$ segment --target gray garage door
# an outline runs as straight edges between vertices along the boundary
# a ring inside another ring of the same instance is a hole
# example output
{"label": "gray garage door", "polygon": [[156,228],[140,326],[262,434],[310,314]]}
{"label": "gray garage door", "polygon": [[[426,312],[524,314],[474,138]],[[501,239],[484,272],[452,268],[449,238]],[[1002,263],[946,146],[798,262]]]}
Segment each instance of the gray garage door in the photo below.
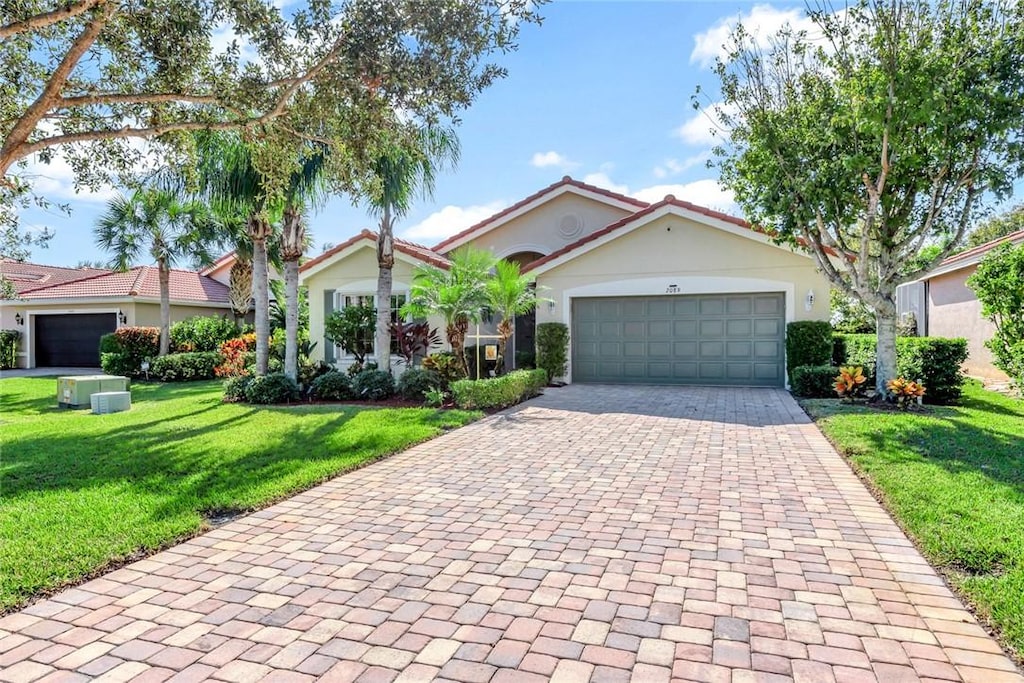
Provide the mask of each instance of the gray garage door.
{"label": "gray garage door", "polygon": [[782,293],[757,294],[685,295],[574,299],[572,313],[572,379],[577,382],[769,386],[784,387],[784,344],[785,322],[784,298]]}

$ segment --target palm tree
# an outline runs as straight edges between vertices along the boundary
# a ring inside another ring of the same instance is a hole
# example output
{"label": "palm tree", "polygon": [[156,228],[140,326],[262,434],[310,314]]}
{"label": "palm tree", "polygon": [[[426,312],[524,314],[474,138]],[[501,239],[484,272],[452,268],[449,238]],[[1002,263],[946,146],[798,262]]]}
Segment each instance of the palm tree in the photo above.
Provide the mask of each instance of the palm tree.
{"label": "palm tree", "polygon": [[161,325],[159,355],[165,355],[169,352],[170,304],[170,269],[179,259],[186,258],[204,264],[212,261],[207,245],[215,241],[215,223],[203,204],[183,200],[171,192],[159,189],[141,189],[128,198],[119,195],[110,201],[104,214],[99,218],[94,230],[97,246],[112,254],[111,267],[125,272],[145,249],[158,265]]}
{"label": "palm tree", "polygon": [[486,283],[495,260],[490,252],[466,246],[459,248],[449,255],[451,264],[448,270],[427,264],[417,267],[411,288],[409,302],[402,309],[402,314],[417,317],[425,317],[432,313],[444,318],[446,337],[463,371],[468,375],[468,366],[465,358],[464,345],[470,322],[479,321],[482,310],[487,304]]}
{"label": "palm tree", "polygon": [[501,318],[497,328],[499,336],[499,357],[496,366],[499,374],[504,366],[508,339],[512,336],[515,317],[529,312],[534,309],[539,300],[534,282],[534,276],[520,274],[520,264],[500,259],[495,265],[493,274],[486,282],[487,309]]}
{"label": "palm tree", "polygon": [[432,194],[439,164],[449,162],[454,165],[459,157],[459,143],[453,132],[442,128],[428,127],[419,130],[414,144],[395,144],[385,149],[376,160],[374,170],[376,192],[369,197],[371,214],[379,218],[377,249],[379,271],[376,297],[377,317],[375,336],[376,359],[380,368],[390,371],[391,314],[394,256],[394,223],[407,215],[417,194],[428,197]]}

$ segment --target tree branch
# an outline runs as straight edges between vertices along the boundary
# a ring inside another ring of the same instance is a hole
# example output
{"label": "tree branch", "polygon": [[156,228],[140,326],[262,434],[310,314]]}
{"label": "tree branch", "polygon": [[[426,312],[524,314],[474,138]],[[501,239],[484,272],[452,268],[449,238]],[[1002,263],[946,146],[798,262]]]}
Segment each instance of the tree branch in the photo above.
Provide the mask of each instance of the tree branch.
{"label": "tree branch", "polygon": [[78,16],[108,1],[106,0],[84,0],[65,7],[35,15],[23,20],[10,23],[0,27],[0,41],[30,31],[46,27]]}
{"label": "tree branch", "polygon": [[124,94],[112,93],[102,93],[98,94],[59,98],[53,105],[55,109],[80,106],[126,104],[152,104],[170,102],[182,102],[194,104],[218,104],[217,98],[212,95],[195,95],[183,93],[128,93]]}

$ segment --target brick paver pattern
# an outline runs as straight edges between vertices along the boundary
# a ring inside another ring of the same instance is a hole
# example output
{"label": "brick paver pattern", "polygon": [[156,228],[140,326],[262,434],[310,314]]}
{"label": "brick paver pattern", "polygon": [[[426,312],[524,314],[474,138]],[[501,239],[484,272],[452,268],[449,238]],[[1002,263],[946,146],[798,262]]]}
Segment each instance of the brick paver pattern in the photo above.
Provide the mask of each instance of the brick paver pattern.
{"label": "brick paver pattern", "polygon": [[1007,657],[939,578],[787,393],[777,390],[570,386],[431,441],[0,619],[0,680],[149,680],[300,681],[539,681],[884,681],[1024,681]]}

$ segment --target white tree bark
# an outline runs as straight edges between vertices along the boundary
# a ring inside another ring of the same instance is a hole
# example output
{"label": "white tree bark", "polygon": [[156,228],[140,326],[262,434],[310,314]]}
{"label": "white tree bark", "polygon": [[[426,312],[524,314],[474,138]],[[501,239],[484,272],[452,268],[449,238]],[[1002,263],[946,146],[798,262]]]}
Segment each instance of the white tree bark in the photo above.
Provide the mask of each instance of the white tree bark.
{"label": "white tree bark", "polygon": [[896,336],[896,311],[895,304],[889,296],[888,301],[882,301],[875,304],[877,341],[876,354],[876,391],[878,397],[887,397],[886,382],[897,377]]}
{"label": "white tree bark", "polygon": [[269,357],[269,312],[268,273],[266,243],[265,239],[256,239],[253,244],[253,296],[255,301],[254,312],[254,322],[256,338],[256,375],[261,376],[267,374]]}

